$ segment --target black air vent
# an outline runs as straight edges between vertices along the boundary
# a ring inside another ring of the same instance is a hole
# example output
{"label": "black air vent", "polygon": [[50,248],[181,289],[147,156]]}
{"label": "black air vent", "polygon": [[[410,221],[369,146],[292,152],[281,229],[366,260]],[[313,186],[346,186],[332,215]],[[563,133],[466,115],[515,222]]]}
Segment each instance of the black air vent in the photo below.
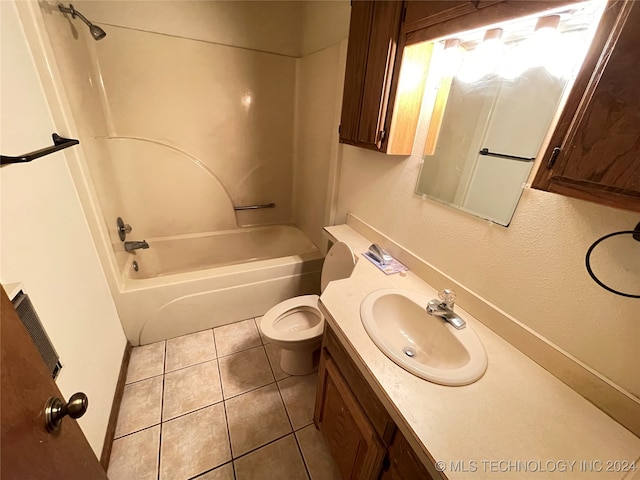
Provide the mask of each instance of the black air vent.
{"label": "black air vent", "polygon": [[13,298],[12,302],[19,317],[27,330],[40,353],[48,369],[51,373],[54,379],[57,377],[62,367],[58,355],[42,325],[29,297],[21,291]]}

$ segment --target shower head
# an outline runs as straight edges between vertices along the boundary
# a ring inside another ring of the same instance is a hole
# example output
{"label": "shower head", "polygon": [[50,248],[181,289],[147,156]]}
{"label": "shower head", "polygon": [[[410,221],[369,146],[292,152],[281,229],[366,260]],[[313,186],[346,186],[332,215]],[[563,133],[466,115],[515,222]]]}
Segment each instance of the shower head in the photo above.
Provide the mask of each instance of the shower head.
{"label": "shower head", "polygon": [[103,29],[92,23],[85,17],[81,13],[74,9],[73,5],[69,3],[69,7],[65,7],[62,3],[58,5],[60,11],[63,13],[70,13],[74,19],[78,17],[89,27],[91,35],[95,40],[99,40],[105,37],[106,33]]}

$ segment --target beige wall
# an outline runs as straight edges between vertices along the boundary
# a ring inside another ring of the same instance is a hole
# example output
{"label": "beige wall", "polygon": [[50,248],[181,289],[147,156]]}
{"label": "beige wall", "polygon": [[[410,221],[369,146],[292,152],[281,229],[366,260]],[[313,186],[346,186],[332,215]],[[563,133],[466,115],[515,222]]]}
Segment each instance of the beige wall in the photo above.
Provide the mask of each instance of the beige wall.
{"label": "beige wall", "polygon": [[302,45],[307,54],[297,60],[294,166],[293,191],[293,220],[324,253],[326,245],[322,232],[323,226],[331,223],[330,207],[337,170],[338,154],[338,139],[337,126],[339,122],[344,75],[350,6],[348,1],[304,2]]}
{"label": "beige wall", "polygon": [[[85,392],[90,400],[89,410],[78,422],[98,457],[101,451],[126,341],[75,189],[65,159],[66,153],[57,153],[26,164],[3,167],[0,174],[0,281],[4,284],[20,281],[31,298],[64,366],[56,383],[66,399],[79,390]],[[2,75],[0,94],[0,141],[3,155],[14,155],[51,145],[51,133],[56,130],[13,2],[3,1],[0,5],[0,56]],[[57,131],[63,136],[69,132]]]}

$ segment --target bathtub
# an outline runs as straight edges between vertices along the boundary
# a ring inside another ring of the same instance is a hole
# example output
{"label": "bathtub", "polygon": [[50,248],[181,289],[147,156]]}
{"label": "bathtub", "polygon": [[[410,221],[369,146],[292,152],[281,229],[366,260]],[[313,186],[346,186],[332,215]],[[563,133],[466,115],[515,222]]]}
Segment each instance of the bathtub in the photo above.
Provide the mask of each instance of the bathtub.
{"label": "bathtub", "polygon": [[132,252],[123,267],[120,291],[116,299],[116,305],[128,340],[134,345],[142,345],[262,315],[270,308],[285,299],[304,294],[318,293],[323,256],[312,242],[295,226],[276,226],[246,227],[233,230],[203,234],[147,239],[151,248]]}

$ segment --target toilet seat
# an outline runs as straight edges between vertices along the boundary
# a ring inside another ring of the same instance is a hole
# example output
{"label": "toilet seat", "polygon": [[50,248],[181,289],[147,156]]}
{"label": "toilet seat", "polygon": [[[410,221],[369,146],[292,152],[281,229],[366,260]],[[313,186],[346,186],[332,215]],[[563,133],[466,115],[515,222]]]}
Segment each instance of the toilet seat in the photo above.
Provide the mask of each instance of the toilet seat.
{"label": "toilet seat", "polygon": [[[319,295],[306,295],[291,298],[280,303],[273,307],[265,314],[260,323],[260,326],[264,335],[276,341],[298,341],[309,340],[322,335],[324,324],[324,318],[317,305],[319,299]],[[309,328],[291,328],[292,324],[303,324],[308,321],[308,315],[316,316],[315,325]],[[288,317],[296,315],[307,318],[292,319]],[[283,324],[286,322],[287,326],[278,324]]]}

